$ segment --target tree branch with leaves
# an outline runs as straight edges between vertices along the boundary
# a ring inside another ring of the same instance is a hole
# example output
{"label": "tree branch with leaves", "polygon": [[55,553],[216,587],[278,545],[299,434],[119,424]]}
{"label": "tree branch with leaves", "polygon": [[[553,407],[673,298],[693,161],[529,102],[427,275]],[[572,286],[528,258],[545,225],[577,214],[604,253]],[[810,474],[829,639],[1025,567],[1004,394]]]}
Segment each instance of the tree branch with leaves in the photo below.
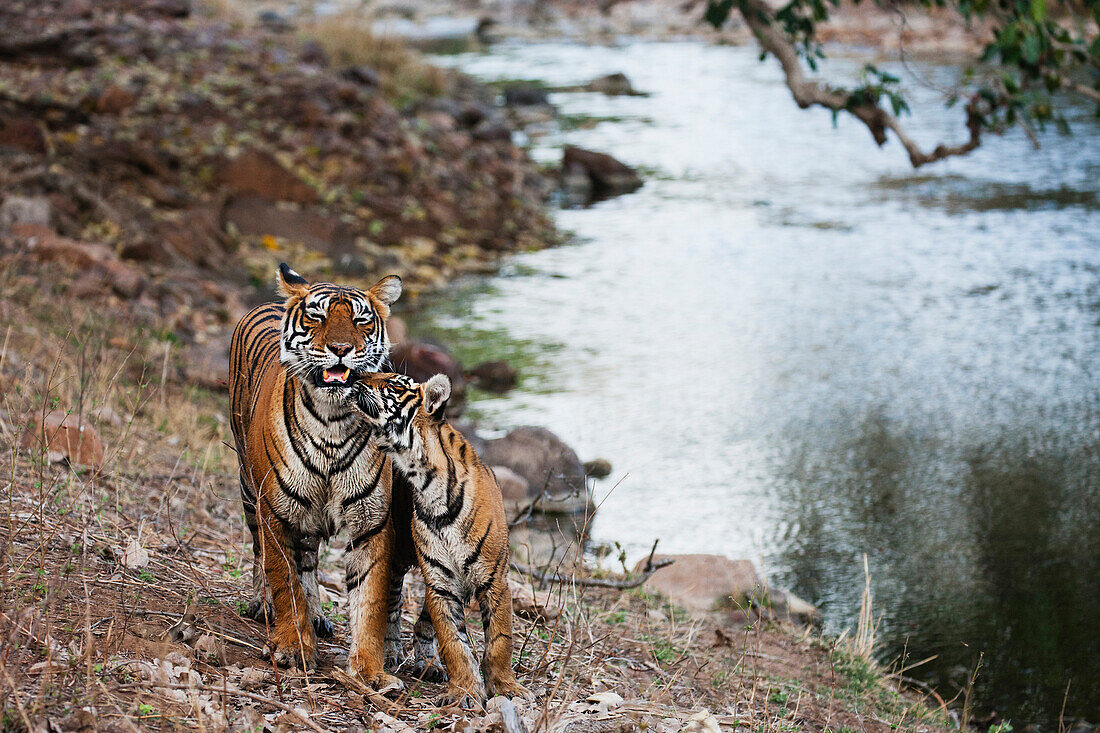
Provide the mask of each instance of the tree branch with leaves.
{"label": "tree branch with leaves", "polygon": [[[826,84],[807,75],[806,68],[814,72],[825,53],[817,39],[817,27],[829,19],[829,3],[835,8],[841,0],[793,0],[775,9],[764,0],[708,0],[703,19],[720,29],[736,9],[761,46],[762,58],[773,55],[781,66],[787,86],[799,108],[823,107],[832,111],[835,118],[845,112],[866,125],[877,145],[885,145],[891,132],[905,149],[914,168],[955,156],[966,155],[980,146],[984,132],[1000,133],[1016,123],[1024,126],[1032,140],[1034,127],[1044,128],[1049,122],[1068,132],[1068,124],[1060,110],[1062,93],[1095,102],[1100,116],[1100,0],[1058,3],[1055,14],[1048,13],[1047,0],[961,0],[953,6],[967,21],[983,19],[992,25],[993,38],[977,60],[984,68],[967,90],[946,99],[948,106],[964,100],[966,141],[953,145],[941,144],[926,153],[908,133],[898,118],[910,112],[899,78],[870,64],[865,66],[858,86],[849,89]],[[917,0],[923,7],[946,7],[948,0]]]}

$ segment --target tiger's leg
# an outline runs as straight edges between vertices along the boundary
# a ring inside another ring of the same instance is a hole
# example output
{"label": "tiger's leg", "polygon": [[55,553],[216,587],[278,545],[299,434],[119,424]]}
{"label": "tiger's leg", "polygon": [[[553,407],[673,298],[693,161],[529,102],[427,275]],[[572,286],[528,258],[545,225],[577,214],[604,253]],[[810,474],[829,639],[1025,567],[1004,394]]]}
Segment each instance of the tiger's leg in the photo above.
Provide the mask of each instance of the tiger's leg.
{"label": "tiger's leg", "polygon": [[308,611],[315,631],[319,637],[329,638],[335,635],[335,628],[332,622],[325,615],[320,599],[316,572],[318,559],[318,550],[321,537],[315,534],[296,534],[294,539],[295,563],[306,598]]}
{"label": "tiger's leg", "polygon": [[435,633],[427,603],[426,597],[420,613],[414,627],[414,651],[413,674],[422,680],[436,682],[446,681],[447,676],[440,658]]}
{"label": "tiger's leg", "polygon": [[485,635],[485,643],[481,669],[486,681],[489,696],[521,697],[526,700],[534,700],[533,695],[516,681],[512,666],[513,641],[512,636],[512,605],[510,589],[505,574],[496,574],[491,585],[480,593],[478,598]]}
{"label": "tiger's leg", "polygon": [[253,551],[252,598],[245,612],[248,617],[261,622],[274,622],[274,609],[271,603],[270,593],[266,584],[260,552],[259,529],[256,514],[256,498],[250,484],[246,481],[243,468],[240,474],[241,495],[244,519],[252,538]]}
{"label": "tiger's leg", "polygon": [[404,580],[407,569],[401,567],[394,562],[391,566],[388,601],[388,609],[384,651],[386,668],[396,671],[405,663],[405,658],[400,629],[403,601]]}
{"label": "tiger's leg", "polygon": [[393,530],[388,511],[382,521],[373,526],[348,526],[352,538],[345,553],[345,569],[350,611],[351,645],[348,662],[348,673],[379,690],[393,684],[404,687],[400,680],[384,671],[384,643],[388,618]]}
{"label": "tiger's leg", "polygon": [[316,661],[316,640],[310,619],[306,597],[295,566],[293,548],[288,539],[288,533],[281,520],[268,508],[266,500],[261,495],[257,513],[262,562],[267,581],[271,588],[275,615],[275,622],[271,642],[274,648],[264,650],[265,657],[273,651],[276,663],[290,665],[303,663],[310,668]]}
{"label": "tiger's leg", "polygon": [[465,630],[463,605],[458,595],[446,587],[437,587],[426,579],[426,603],[438,640],[449,678],[447,691],[437,698],[436,703],[441,706],[456,704],[464,708],[473,708],[485,702],[485,690]]}

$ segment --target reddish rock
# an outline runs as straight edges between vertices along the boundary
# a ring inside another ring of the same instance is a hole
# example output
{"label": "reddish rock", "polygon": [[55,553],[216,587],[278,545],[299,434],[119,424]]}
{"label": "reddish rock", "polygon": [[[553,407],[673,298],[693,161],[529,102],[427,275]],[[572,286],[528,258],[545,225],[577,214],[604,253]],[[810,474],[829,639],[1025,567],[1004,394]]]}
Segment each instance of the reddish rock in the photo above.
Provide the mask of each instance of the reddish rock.
{"label": "reddish rock", "polygon": [[[91,275],[102,277],[105,284],[122,297],[133,298],[144,288],[146,281],[139,271],[119,260],[109,248],[100,244],[81,242],[62,237],[45,225],[24,223],[13,225],[11,229],[13,235],[27,244],[29,253],[39,261],[63,264]],[[83,284],[87,286],[87,279]]]}
{"label": "reddish rock", "polygon": [[482,389],[493,392],[503,392],[511,389],[516,386],[518,375],[516,370],[505,361],[500,360],[481,363],[467,373],[467,377],[475,384]]}
{"label": "reddish rock", "polygon": [[100,113],[109,114],[117,114],[131,107],[137,101],[137,97],[133,92],[118,85],[111,85],[100,95],[96,101],[96,111]]}
{"label": "reddish rock", "polygon": [[50,462],[56,462],[67,460],[70,464],[97,467],[102,466],[104,458],[104,447],[95,430],[87,421],[81,423],[77,416],[55,410],[46,414],[44,422],[39,414],[33,417],[34,422],[24,433],[19,443],[22,449],[36,452],[45,448]]}
{"label": "reddish rock", "polygon": [[[748,560],[733,560],[722,555],[706,554],[687,554],[683,555],[654,555],[654,561],[673,559],[674,563],[655,572],[646,582],[647,586],[664,594],[677,604],[692,612],[732,612],[736,614],[753,613],[769,618],[801,624],[811,624],[819,618],[815,607],[788,591],[767,586],[757,573],[752,562]],[[634,572],[643,572],[646,562],[643,558],[634,568]]]}
{"label": "reddish rock", "polygon": [[39,123],[32,117],[0,115],[0,149],[7,148],[12,148],[22,151],[40,154],[46,152],[46,140]]}
{"label": "reddish rock", "polygon": [[178,258],[197,265],[214,268],[223,262],[226,254],[225,240],[219,223],[219,213],[215,207],[196,207],[183,212],[177,220],[161,222],[157,228],[157,232],[167,248]]}
{"label": "reddish rock", "polygon": [[268,153],[256,150],[249,150],[224,165],[219,175],[219,181],[239,193],[251,193],[271,200],[286,201],[301,203],[313,203],[318,201],[318,195],[312,188],[288,171],[272,156]]}
{"label": "reddish rock", "polygon": [[334,218],[308,212],[283,209],[266,199],[251,196],[231,199],[223,214],[225,221],[233,223],[242,234],[257,236],[270,235],[301,243],[314,248],[327,249],[345,239],[351,238],[343,224]]}
{"label": "reddish rock", "polygon": [[410,377],[419,382],[425,381],[436,374],[445,374],[450,378],[452,385],[452,394],[456,393],[455,385],[464,386],[465,382],[461,366],[455,358],[439,346],[415,341],[406,341],[391,350],[390,359],[395,370]]}
{"label": "reddish rock", "polygon": [[227,346],[219,340],[193,344],[185,350],[182,361],[184,365],[182,375],[183,381],[210,389],[221,391],[228,391],[228,377],[230,369]]}
{"label": "reddish rock", "polygon": [[[647,586],[667,596],[675,603],[690,611],[710,611],[733,608],[748,608],[748,600],[754,592],[763,590],[763,585],[750,560],[732,560],[722,555],[710,554],[689,554],[685,555],[655,555],[653,560],[674,559],[672,564],[655,572],[646,582]],[[635,568],[635,572],[642,572],[646,561],[642,559]]]}

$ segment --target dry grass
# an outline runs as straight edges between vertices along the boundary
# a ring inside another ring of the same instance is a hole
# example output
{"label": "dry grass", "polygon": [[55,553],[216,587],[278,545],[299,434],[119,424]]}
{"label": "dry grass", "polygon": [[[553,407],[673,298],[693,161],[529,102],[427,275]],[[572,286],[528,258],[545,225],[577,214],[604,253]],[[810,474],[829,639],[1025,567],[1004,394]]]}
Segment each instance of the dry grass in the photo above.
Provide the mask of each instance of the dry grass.
{"label": "dry grass", "polygon": [[[389,701],[345,688],[329,671],[346,663],[347,599],[339,569],[340,540],[321,554],[320,578],[338,638],[320,643],[320,665],[310,674],[278,669],[260,656],[268,630],[238,615],[249,584],[250,550],[238,510],[235,457],[228,447],[227,395],[174,380],[178,350],[165,321],[154,313],[138,318],[134,304],[69,296],[66,273],[10,258],[0,264],[0,311],[9,325],[0,334],[0,474],[5,484],[0,516],[0,730],[37,729],[48,720],[66,729],[90,725],[109,730],[183,729],[200,731],[278,728],[408,730],[499,726],[499,714],[436,708],[431,700],[441,688],[405,675],[406,692]],[[695,714],[696,725],[759,731],[840,731],[943,730],[946,719],[884,677],[868,660],[817,637],[757,621],[735,623],[729,618],[696,619],[642,588],[623,593],[568,584],[554,584],[543,598],[553,620],[516,618],[517,676],[539,696],[522,714],[530,730],[679,730]],[[48,409],[71,410],[97,429],[108,448],[99,469],[69,466],[17,448],[20,434]],[[145,567],[126,567],[125,550],[135,540],[151,557]],[[408,586],[405,629],[409,631],[421,597],[415,577]],[[468,621],[476,642],[480,634],[478,615]],[[587,699],[598,692],[616,693],[600,701]],[[540,592],[531,578],[514,578]]]}
{"label": "dry grass", "polygon": [[399,107],[409,101],[425,96],[438,96],[446,93],[451,87],[451,79],[446,71],[426,63],[417,52],[410,49],[400,38],[373,35],[367,22],[355,13],[347,12],[316,19],[299,30],[303,39],[318,43],[329,56],[333,65],[340,67],[367,66],[379,74],[383,94]]}

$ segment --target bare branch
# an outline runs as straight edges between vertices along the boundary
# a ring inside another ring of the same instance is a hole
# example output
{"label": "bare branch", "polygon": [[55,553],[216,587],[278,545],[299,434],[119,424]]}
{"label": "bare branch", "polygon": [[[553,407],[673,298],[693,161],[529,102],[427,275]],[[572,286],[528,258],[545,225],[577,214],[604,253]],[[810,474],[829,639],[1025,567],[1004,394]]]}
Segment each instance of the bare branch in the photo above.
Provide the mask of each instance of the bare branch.
{"label": "bare branch", "polygon": [[513,561],[510,562],[510,567],[520,573],[534,578],[542,583],[572,583],[580,586],[597,587],[624,590],[635,588],[641,585],[653,575],[657,570],[670,565],[674,562],[674,558],[666,558],[654,562],[653,557],[657,544],[656,540],[641,573],[637,576],[632,578],[611,579],[607,578],[578,578],[574,576],[562,576],[556,573],[549,573],[521,565]]}
{"label": "bare branch", "polygon": [[855,102],[850,92],[832,87],[806,77],[796,48],[776,24],[771,10],[764,0],[739,0],[738,9],[763,49],[778,60],[784,73],[786,84],[799,107],[805,109],[816,105],[838,112],[848,112],[865,124],[879,146],[886,143],[888,130],[893,132],[906,150],[914,168],[952,156],[965,155],[981,145],[981,117],[978,100],[973,97],[967,106],[967,125],[970,135],[966,142],[955,146],[939,145],[930,153],[923,152],[894,116],[876,104]]}

